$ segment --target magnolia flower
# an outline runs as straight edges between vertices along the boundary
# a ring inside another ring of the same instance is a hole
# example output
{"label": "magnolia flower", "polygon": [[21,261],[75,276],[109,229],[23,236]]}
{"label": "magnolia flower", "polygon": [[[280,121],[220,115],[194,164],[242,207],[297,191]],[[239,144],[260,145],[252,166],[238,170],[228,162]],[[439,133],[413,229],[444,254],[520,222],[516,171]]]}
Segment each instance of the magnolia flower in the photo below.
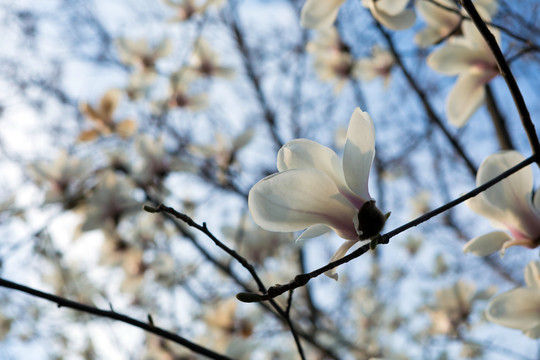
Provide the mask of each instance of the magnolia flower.
{"label": "magnolia flower", "polygon": [[416,17],[415,12],[410,9],[406,9],[409,0],[362,0],[362,5],[370,10],[374,18],[384,26],[392,30],[402,30],[410,28],[415,23]]}
{"label": "magnolia flower", "polygon": [[176,72],[171,75],[169,82],[170,95],[167,104],[169,108],[186,108],[192,111],[198,111],[203,109],[208,106],[208,95],[203,93],[193,95],[189,93],[188,88],[190,84],[189,71],[186,73],[185,69]]}
{"label": "magnolia flower", "polygon": [[122,217],[140,208],[140,204],[134,200],[131,196],[132,185],[125,179],[120,178],[112,172],[107,172],[101,181],[96,187],[95,191],[89,199],[87,204],[81,209],[85,214],[85,220],[81,227],[81,231],[90,231],[95,229],[104,228],[110,229],[118,225]]}
{"label": "magnolia flower", "polygon": [[474,284],[460,280],[450,287],[440,289],[435,292],[435,303],[429,306],[425,309],[428,313],[431,319],[431,325],[429,331],[432,334],[456,334],[461,324],[469,324],[471,312],[475,301],[481,301],[489,299],[496,291],[495,287],[490,287],[484,290],[479,291]]}
{"label": "magnolia flower", "polygon": [[30,173],[38,185],[47,185],[48,189],[45,196],[45,203],[63,202],[67,208],[73,207],[77,201],[82,199],[83,182],[91,172],[91,165],[90,161],[81,159],[71,156],[65,150],[61,152],[53,163],[34,163],[29,166]]}
{"label": "magnolia flower", "polygon": [[[384,225],[388,215],[383,215],[376,207],[368,191],[368,178],[375,151],[375,137],[373,121],[368,114],[357,108],[351,117],[347,134],[347,138],[342,162],[334,151],[311,140],[301,139],[290,141],[281,148],[278,154],[277,165],[279,173],[268,176],[253,186],[249,193],[248,205],[254,221],[265,230],[287,232],[308,229],[299,237],[303,239],[312,238],[332,230],[346,240],[333,256],[331,262],[344,256],[349,249],[360,240],[367,240],[379,234]],[[337,273],[327,274],[337,280]]]}
{"label": "magnolia flower", "polygon": [[[459,10],[455,1],[451,0],[438,0],[438,4],[450,9],[454,9],[455,11],[448,10],[428,0],[416,0],[415,6],[418,11],[424,18],[427,26],[416,34],[415,39],[416,43],[422,47],[427,47],[437,43],[454,33],[461,34],[461,29],[462,15],[459,14]],[[497,8],[496,0],[475,0],[474,4],[476,8],[484,17],[487,21],[496,12]]]}
{"label": "magnolia flower", "polygon": [[318,29],[317,31],[317,35],[314,40],[309,41],[306,45],[306,50],[311,53],[312,53],[317,57],[321,56],[325,56],[329,54],[334,54],[344,52],[349,52],[349,48],[342,40],[336,28],[332,26],[331,27]]}
{"label": "magnolia flower", "polygon": [[131,101],[136,101],[144,97],[147,97],[150,89],[154,81],[155,77],[152,75],[145,72],[135,72],[130,75],[129,79],[128,84],[124,89],[125,93]]}
{"label": "magnolia flower", "polygon": [[393,55],[388,51],[376,46],[372,47],[372,58],[367,58],[359,59],[354,68],[355,77],[359,77],[365,81],[370,81],[379,76],[383,78],[384,85],[385,87],[389,86],[391,70],[395,62]]}
{"label": "magnolia flower", "polygon": [[170,156],[165,149],[163,138],[154,139],[147,135],[143,135],[138,138],[136,142],[136,147],[137,151],[142,158],[142,161],[136,169],[135,178],[139,184],[144,186],[155,185],[160,185],[170,172],[185,171],[191,170],[191,166],[182,160],[177,156]]}
{"label": "magnolia flower", "polygon": [[540,262],[534,261],[529,263],[525,269],[524,274],[525,280],[527,287],[523,287],[517,288],[494,297],[488,304],[485,313],[487,319],[492,322],[502,326],[520,330],[526,335],[531,338],[540,338]]}
{"label": "magnolia flower", "polygon": [[[464,246],[463,251],[472,253],[479,256],[485,256],[499,250],[502,256],[506,248],[517,245],[532,248],[539,246],[540,236],[540,195],[538,190],[532,197],[533,175],[531,167],[527,167],[522,169],[466,202],[471,210],[490,219],[493,226],[508,230],[509,233],[502,231],[495,231],[472,239]],[[506,151],[488,156],[480,166],[476,181],[478,186],[483,184],[526,159],[516,151]]]}
{"label": "magnolia flower", "polygon": [[186,69],[188,73],[187,76],[192,77],[215,77],[232,78],[234,75],[234,69],[221,66],[218,54],[213,50],[208,42],[203,38],[199,38],[196,42],[195,47],[191,56],[190,66]]}
{"label": "magnolia flower", "polygon": [[128,39],[121,38],[117,40],[117,45],[121,61],[129,65],[140,68],[144,72],[151,73],[155,73],[155,66],[158,59],[168,56],[172,51],[172,43],[169,39],[165,39],[153,47],[149,46],[145,39],[130,40]]}
{"label": "magnolia flower", "polygon": [[[462,126],[483,103],[485,96],[485,85],[499,74],[495,58],[484,39],[472,22],[468,21],[462,24],[463,37],[456,38],[428,56],[427,61],[428,65],[439,72],[448,75],[459,75],[456,84],[448,96],[446,112],[450,123],[458,127]],[[500,32],[496,29],[490,30],[499,42]]]}
{"label": "magnolia flower", "polygon": [[132,136],[135,132],[137,127],[135,121],[127,119],[119,122],[114,122],[113,114],[117,107],[121,94],[120,90],[111,89],[103,95],[97,108],[92,106],[87,103],[81,103],[80,108],[81,112],[94,122],[94,129],[84,131],[80,133],[78,139],[81,141],[90,141],[100,136],[116,133],[122,137],[125,138]]}
{"label": "magnolia flower", "polygon": [[164,0],[165,4],[176,9],[176,15],[172,18],[169,19],[169,22],[186,21],[190,19],[195,15],[204,13],[208,8],[212,6],[218,8],[222,7],[226,0],[208,0],[203,2],[196,0],[180,0],[179,2],[171,0]]}

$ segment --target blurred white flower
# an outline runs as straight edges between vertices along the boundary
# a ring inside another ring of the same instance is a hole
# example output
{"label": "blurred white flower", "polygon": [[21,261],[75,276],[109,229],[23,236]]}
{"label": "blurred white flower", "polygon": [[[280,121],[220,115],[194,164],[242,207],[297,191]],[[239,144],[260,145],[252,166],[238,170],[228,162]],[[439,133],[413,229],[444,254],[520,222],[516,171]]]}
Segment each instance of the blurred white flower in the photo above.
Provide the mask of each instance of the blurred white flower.
{"label": "blurred white flower", "polygon": [[525,280],[527,287],[520,287],[501,294],[493,298],[488,304],[485,313],[488,320],[499,325],[520,330],[526,335],[531,338],[540,338],[540,262],[532,261],[526,267],[524,273]]}
{"label": "blurred white flower", "polygon": [[[509,234],[503,231],[495,231],[472,239],[464,246],[463,251],[472,253],[479,256],[485,256],[499,250],[502,256],[506,248],[517,245],[535,249],[540,243],[540,201],[539,190],[534,195],[534,200],[532,191],[533,185],[533,174],[530,166],[522,169],[466,202],[471,210],[490,219],[493,226],[499,228],[508,230]],[[476,182],[478,186],[483,184],[526,159],[518,151],[506,151],[493,154],[486,158],[479,168]]]}
{"label": "blurred white flower", "polygon": [[34,163],[29,166],[30,174],[38,185],[47,187],[47,191],[45,197],[45,203],[49,203],[62,202],[66,208],[70,208],[76,205],[76,201],[82,199],[83,182],[89,175],[91,171],[91,165],[90,161],[71,156],[63,149],[52,164],[48,163]]}
{"label": "blurred white flower", "polygon": [[186,70],[188,78],[204,77],[206,78],[215,77],[232,78],[235,74],[234,69],[221,66],[219,56],[211,47],[208,41],[200,36],[195,42],[193,53],[191,55],[190,64]]}
{"label": "blurred white flower", "polygon": [[[428,56],[427,61],[428,65],[437,71],[446,75],[459,75],[456,84],[448,96],[446,110],[449,122],[455,126],[463,126],[466,122],[483,103],[485,98],[485,85],[500,73],[499,72],[494,55],[480,33],[471,21],[462,23],[463,37],[455,37],[452,42],[446,43],[444,47],[438,49]],[[498,29],[490,29],[498,42],[500,39],[500,33]]]}
{"label": "blurred white flower", "polygon": [[123,178],[119,178],[115,173],[108,171],[100,180],[94,191],[83,208],[79,209],[85,214],[85,219],[81,226],[81,231],[89,231],[102,228],[110,229],[116,227],[124,216],[140,208],[140,204],[131,197],[131,192],[133,188],[130,182]]}
{"label": "blurred white flower", "polygon": [[90,141],[95,139],[98,137],[115,133],[124,138],[132,136],[135,132],[137,128],[135,121],[128,119],[118,122],[114,122],[113,115],[117,107],[122,93],[116,89],[111,89],[106,92],[101,99],[97,109],[89,104],[84,102],[80,104],[80,109],[83,114],[91,120],[93,121],[93,129],[81,132],[78,137],[79,141]]}
{"label": "blurred white flower", "polygon": [[205,1],[193,0],[181,0],[177,1],[171,0],[164,0],[165,4],[175,9],[176,15],[168,20],[169,22],[186,21],[190,19],[197,14],[202,14],[210,7],[221,8],[227,0],[209,0]]}
{"label": "blurred white flower", "polygon": [[388,51],[376,46],[372,47],[372,56],[369,58],[365,58],[359,59],[354,67],[354,77],[358,77],[365,81],[370,81],[378,77],[382,77],[385,88],[389,86],[390,80],[391,70],[395,62],[393,55]]}
{"label": "blurred white flower", "polygon": [[[459,13],[458,7],[455,1],[449,0],[438,0],[437,2],[444,7],[455,10],[455,12],[446,9],[428,0],[415,0],[415,7],[425,20],[427,26],[417,33],[415,37],[416,43],[421,47],[427,47],[435,44],[452,34],[461,35],[461,27],[462,17]],[[489,20],[492,15],[497,11],[497,0],[475,0],[474,4],[477,10],[483,16],[485,20]]]}
{"label": "blurred white flower", "polygon": [[147,135],[143,135],[137,138],[136,145],[136,149],[143,161],[136,167],[135,174],[135,178],[138,183],[144,186],[155,185],[160,185],[170,172],[184,171],[188,171],[192,170],[192,166],[186,162],[182,161],[179,156],[173,156],[167,153],[164,146],[163,138],[154,139]]}
{"label": "blurred white flower", "polygon": [[[268,176],[260,181],[250,190],[248,202],[251,214],[255,222],[265,230],[290,232],[308,229],[299,237],[303,239],[312,238],[332,230],[346,240],[330,260],[333,261],[343,257],[350,248],[359,241],[369,239],[379,234],[385,223],[387,217],[378,210],[368,191],[368,178],[375,151],[375,137],[373,121],[368,114],[356,108],[350,120],[342,162],[334,151],[311,140],[301,139],[290,141],[281,148],[278,154],[277,166],[279,173]],[[333,272],[327,275],[337,279],[337,274]]]}
{"label": "blurred white flower", "polygon": [[189,71],[184,68],[172,74],[169,81],[169,85],[170,95],[167,104],[169,108],[186,108],[192,111],[198,111],[208,107],[208,96],[206,93],[192,94],[188,91],[190,83],[192,79],[189,79],[190,75]]}
{"label": "blurred white flower", "polygon": [[161,58],[168,56],[172,51],[172,42],[168,39],[163,40],[153,47],[149,45],[145,39],[130,40],[132,39],[120,38],[116,41],[121,61],[131,66],[137,67],[139,69],[144,72],[154,74],[155,72],[156,61]]}
{"label": "blurred white flower", "polygon": [[402,30],[410,28],[415,22],[416,16],[414,11],[406,8],[410,0],[362,0],[362,5],[370,10],[374,18],[384,26],[392,30]]}

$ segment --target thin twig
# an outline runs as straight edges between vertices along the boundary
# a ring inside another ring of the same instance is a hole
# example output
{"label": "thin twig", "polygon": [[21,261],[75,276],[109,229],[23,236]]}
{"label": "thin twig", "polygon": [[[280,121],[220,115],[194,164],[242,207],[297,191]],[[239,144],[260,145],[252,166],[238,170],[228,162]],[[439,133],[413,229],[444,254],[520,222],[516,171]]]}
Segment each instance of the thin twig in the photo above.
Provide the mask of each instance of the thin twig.
{"label": "thin twig", "polygon": [[136,327],[157,335],[184,346],[194,352],[208,357],[212,359],[227,360],[232,360],[231,358],[217,353],[211,350],[194,343],[176,334],[155,326],[153,323],[146,323],[117,312],[110,310],[105,310],[73,301],[48,293],[44,292],[1,278],[0,279],[0,287],[8,288],[26,293],[30,295],[56,303],[58,307],[65,307],[102,317],[113,319]]}
{"label": "thin twig", "polygon": [[[515,79],[495,38],[484,21],[478,13],[471,0],[460,0],[461,4],[465,9],[487,43],[496,59],[497,65],[501,74],[505,80],[512,96],[520,117],[523,126],[526,132],[532,149],[534,154],[540,154],[540,143],[533,123],[523,97]],[[540,167],[540,158],[536,162]]]}

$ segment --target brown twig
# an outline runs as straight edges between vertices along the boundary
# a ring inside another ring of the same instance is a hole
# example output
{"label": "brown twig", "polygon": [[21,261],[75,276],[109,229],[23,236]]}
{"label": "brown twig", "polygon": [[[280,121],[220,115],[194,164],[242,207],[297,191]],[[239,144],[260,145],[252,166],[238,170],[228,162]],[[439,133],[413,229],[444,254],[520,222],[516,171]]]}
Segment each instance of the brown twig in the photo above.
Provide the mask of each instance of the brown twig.
{"label": "brown twig", "polygon": [[[515,79],[495,38],[484,21],[478,13],[471,0],[460,0],[460,3],[467,12],[487,43],[496,59],[497,65],[501,74],[505,80],[512,96],[520,117],[523,126],[526,132],[532,149],[534,154],[540,154],[540,143],[533,123],[523,97]],[[536,162],[540,167],[540,158]]]}
{"label": "brown twig", "polygon": [[176,334],[155,326],[153,323],[146,323],[117,312],[110,310],[105,310],[73,301],[48,293],[37,290],[8,280],[0,278],[0,287],[8,288],[26,293],[30,295],[56,303],[58,307],[65,307],[102,317],[119,321],[131,325],[162,337],[184,346],[194,352],[205,356],[212,359],[225,360],[232,360],[231,358],[217,353],[209,349],[194,343]]}

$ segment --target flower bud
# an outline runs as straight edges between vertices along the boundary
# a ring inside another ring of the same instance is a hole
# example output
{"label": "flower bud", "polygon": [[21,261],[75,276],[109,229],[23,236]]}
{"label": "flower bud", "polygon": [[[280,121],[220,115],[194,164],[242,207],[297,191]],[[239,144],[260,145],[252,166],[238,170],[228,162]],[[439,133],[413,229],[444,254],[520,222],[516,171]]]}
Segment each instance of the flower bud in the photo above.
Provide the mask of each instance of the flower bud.
{"label": "flower bud", "polygon": [[380,233],[384,226],[388,216],[384,214],[377,208],[375,204],[375,200],[370,200],[363,204],[358,213],[357,218],[355,222],[356,228],[359,235],[359,240],[366,240],[374,237]]}

